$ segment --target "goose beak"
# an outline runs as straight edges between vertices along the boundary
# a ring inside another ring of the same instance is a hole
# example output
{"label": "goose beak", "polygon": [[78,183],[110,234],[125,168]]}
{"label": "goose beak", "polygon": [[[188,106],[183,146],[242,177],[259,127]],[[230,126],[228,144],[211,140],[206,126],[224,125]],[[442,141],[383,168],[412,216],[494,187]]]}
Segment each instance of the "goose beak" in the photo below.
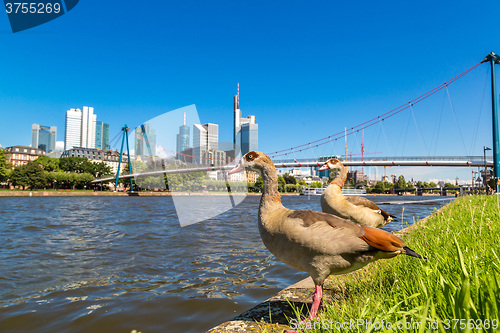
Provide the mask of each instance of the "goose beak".
{"label": "goose beak", "polygon": [[235,167],[228,172],[228,174],[231,174],[239,172],[243,170],[244,170],[244,169],[241,164],[242,163],[238,163]]}
{"label": "goose beak", "polygon": [[329,167],[327,163],[325,163],[325,164],[321,166],[318,170],[320,171],[329,170]]}

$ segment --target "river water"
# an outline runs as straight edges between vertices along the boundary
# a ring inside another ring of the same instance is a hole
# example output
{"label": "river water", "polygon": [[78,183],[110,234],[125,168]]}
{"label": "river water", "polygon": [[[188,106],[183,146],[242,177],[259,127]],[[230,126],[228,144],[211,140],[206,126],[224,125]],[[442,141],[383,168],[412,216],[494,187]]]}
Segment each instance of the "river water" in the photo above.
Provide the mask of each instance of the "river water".
{"label": "river water", "polygon": [[[0,332],[129,332],[135,329],[142,332],[202,332],[246,310],[278,292],[285,287],[308,276],[286,266],[269,254],[261,242],[256,223],[260,196],[249,196],[239,205],[230,211],[204,222],[180,228],[171,197],[0,197]],[[404,225],[424,217],[448,201],[433,201],[440,197],[394,196],[367,197],[376,202],[395,203],[381,206],[400,219],[404,207]],[[321,210],[318,196],[284,196],[282,201],[285,206],[294,209]],[[400,221],[384,226],[386,230],[401,229]],[[422,199],[423,203],[411,203]]]}

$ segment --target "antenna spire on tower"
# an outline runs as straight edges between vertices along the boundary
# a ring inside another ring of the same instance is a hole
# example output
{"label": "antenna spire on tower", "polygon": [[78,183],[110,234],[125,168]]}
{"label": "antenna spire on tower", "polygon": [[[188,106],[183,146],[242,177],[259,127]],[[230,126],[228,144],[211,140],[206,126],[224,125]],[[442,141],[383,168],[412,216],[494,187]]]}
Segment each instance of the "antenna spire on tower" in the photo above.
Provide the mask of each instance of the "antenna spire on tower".
{"label": "antenna spire on tower", "polygon": [[239,83],[238,81],[237,88],[237,94],[239,98]]}
{"label": "antenna spire on tower", "polygon": [[186,112],[184,112],[184,121],[183,125],[186,125]]}

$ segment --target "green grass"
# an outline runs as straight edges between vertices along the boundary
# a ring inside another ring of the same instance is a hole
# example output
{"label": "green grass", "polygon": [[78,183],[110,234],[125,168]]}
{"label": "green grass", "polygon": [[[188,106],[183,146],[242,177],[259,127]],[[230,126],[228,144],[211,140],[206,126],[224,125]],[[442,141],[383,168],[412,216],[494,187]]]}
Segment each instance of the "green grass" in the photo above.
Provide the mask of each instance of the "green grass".
{"label": "green grass", "polygon": [[[318,319],[308,324],[312,329],[306,329],[306,324],[302,325],[303,331],[314,332],[338,331],[339,323],[349,323],[348,327],[344,324],[343,332],[500,332],[500,292],[500,195],[465,197],[458,199],[433,215],[423,224],[414,226],[413,230],[405,236],[405,241],[409,247],[428,258],[428,260],[422,260],[402,255],[395,258],[370,264],[364,274],[352,274],[344,279],[340,288],[335,291],[335,301],[324,306]],[[389,330],[388,323],[393,327]],[[384,329],[379,325],[384,323]]]}

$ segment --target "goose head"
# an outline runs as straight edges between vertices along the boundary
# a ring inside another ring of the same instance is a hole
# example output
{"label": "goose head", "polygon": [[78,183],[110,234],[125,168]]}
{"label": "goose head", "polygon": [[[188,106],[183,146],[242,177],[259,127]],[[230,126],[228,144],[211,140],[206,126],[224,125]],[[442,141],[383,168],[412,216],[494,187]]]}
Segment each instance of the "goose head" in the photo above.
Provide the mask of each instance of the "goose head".
{"label": "goose head", "polygon": [[231,174],[245,170],[255,171],[261,174],[264,169],[270,165],[275,166],[271,160],[268,156],[261,152],[256,151],[252,151],[245,154],[241,159],[238,165],[236,165],[233,169],[228,172]]}
{"label": "goose head", "polygon": [[344,167],[342,163],[337,159],[335,158],[331,158],[322,165],[319,169],[319,171],[328,170],[342,169]]}

